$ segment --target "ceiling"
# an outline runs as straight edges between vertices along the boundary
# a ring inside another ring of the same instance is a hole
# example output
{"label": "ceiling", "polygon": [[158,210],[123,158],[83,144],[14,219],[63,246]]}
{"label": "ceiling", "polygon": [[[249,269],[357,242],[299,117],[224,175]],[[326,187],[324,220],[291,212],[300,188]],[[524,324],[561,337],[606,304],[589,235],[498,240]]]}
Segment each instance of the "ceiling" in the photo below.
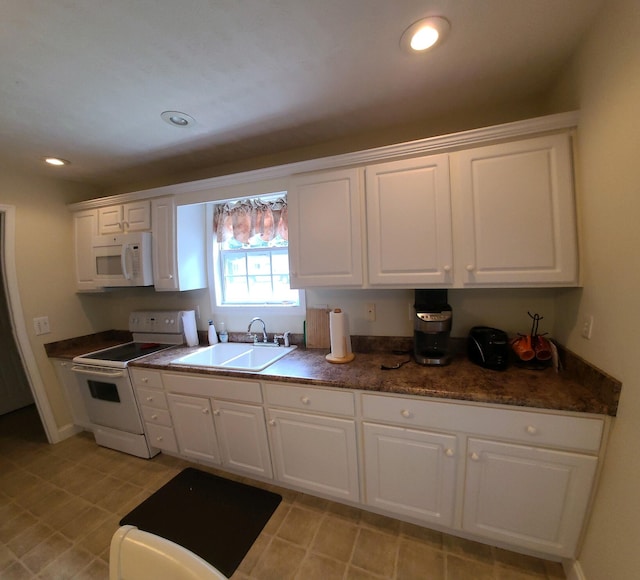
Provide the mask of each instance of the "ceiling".
{"label": "ceiling", "polygon": [[[181,0],[1,0],[0,19],[0,166],[70,179],[109,189],[129,183],[170,180],[172,175],[347,138],[417,122],[423,123],[478,106],[530,99],[551,85],[595,18],[604,0]],[[413,22],[428,15],[446,16],[452,27],[444,43],[423,55],[408,55],[399,46],[401,33]],[[194,128],[171,127],[159,118],[165,110],[183,111],[196,119]],[[50,154],[70,160],[72,165],[58,169],[45,167],[41,159]]]}

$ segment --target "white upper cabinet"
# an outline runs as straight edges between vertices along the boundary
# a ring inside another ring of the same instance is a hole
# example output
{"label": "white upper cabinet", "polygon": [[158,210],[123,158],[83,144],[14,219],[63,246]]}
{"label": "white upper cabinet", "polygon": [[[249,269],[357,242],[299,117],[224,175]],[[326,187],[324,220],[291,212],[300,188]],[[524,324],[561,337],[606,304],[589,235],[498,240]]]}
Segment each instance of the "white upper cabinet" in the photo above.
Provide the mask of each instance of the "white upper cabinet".
{"label": "white upper cabinet", "polygon": [[366,204],[368,279],[371,285],[407,286],[412,287],[451,284],[453,273],[453,243],[452,238],[449,163],[448,155],[443,154],[372,165],[366,168]]}
{"label": "white upper cabinet", "polygon": [[98,231],[98,220],[97,209],[73,212],[74,236],[76,287],[78,291],[91,291],[102,290],[96,281],[96,266],[92,251],[92,241]]}
{"label": "white upper cabinet", "polygon": [[578,255],[570,136],[566,133],[465,150],[451,154],[452,168],[454,227],[456,231],[457,262],[455,276],[460,286],[572,286],[578,283]]}
{"label": "white upper cabinet", "polygon": [[151,219],[150,202],[147,200],[142,200],[129,203],[99,208],[98,211],[98,220],[99,234],[105,234],[122,233],[128,231],[143,231],[151,229]]}
{"label": "white upper cabinet", "polygon": [[[578,249],[572,159],[571,136],[565,133],[525,139],[447,153],[368,165],[365,170],[366,219],[360,208],[359,169],[351,169],[293,176],[289,192],[291,286],[300,288],[318,286],[349,287],[541,287],[578,285]],[[367,266],[363,273],[361,262],[364,254]]]}
{"label": "white upper cabinet", "polygon": [[301,288],[313,286],[357,287],[363,284],[361,220],[362,214],[361,169],[346,169],[293,176],[290,181],[288,193],[290,278],[292,288]]}
{"label": "white upper cabinet", "polygon": [[206,213],[204,204],[177,206],[174,196],[152,199],[153,229],[153,262],[154,286],[157,291],[181,291],[198,289],[207,287],[206,260]]}

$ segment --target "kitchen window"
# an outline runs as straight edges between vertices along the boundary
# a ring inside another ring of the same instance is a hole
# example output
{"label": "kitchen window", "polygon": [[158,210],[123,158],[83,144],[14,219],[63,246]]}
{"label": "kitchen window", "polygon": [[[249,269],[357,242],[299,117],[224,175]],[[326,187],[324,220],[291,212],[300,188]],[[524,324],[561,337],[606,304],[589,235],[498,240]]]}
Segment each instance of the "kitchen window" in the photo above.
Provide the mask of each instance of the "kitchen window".
{"label": "kitchen window", "polygon": [[269,309],[277,308],[298,309],[301,305],[302,292],[290,289],[289,272],[287,211],[286,192],[215,204],[213,214],[213,279],[215,296],[214,305],[222,309],[263,307]]}

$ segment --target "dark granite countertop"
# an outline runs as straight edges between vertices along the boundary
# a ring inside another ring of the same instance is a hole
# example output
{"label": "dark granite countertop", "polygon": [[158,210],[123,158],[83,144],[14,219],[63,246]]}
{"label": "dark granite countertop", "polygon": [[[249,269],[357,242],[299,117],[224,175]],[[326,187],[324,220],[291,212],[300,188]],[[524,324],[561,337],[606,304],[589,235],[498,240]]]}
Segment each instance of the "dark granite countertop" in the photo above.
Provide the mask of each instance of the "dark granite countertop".
{"label": "dark granite countertop", "polygon": [[[395,370],[381,370],[381,365],[392,365],[405,360],[409,356],[380,352],[356,353],[355,361],[345,364],[333,364],[324,359],[329,350],[298,348],[260,372],[227,371],[216,369],[171,365],[172,360],[204,347],[177,346],[132,362],[130,366],[218,376],[224,376],[343,388],[350,388],[376,392],[423,396],[436,398],[544,409],[615,415],[621,387],[620,383],[567,351],[562,351],[563,371],[557,373],[552,369],[530,370],[512,366],[504,371],[494,371],[482,368],[472,363],[462,354],[455,356],[451,364],[444,367],[425,367],[412,361]],[[79,339],[46,345],[49,357],[68,358],[114,344],[114,335],[102,333],[102,343],[98,334],[85,342]]]}

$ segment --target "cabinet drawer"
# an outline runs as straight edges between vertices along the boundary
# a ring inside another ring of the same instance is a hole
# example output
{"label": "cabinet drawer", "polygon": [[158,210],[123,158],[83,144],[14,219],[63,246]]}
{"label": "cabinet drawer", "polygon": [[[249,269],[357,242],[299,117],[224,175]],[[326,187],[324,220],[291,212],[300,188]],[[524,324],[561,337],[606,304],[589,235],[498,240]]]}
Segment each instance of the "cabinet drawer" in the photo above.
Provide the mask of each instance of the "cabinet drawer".
{"label": "cabinet drawer", "polygon": [[138,368],[130,368],[129,370],[133,383],[138,386],[149,388],[162,389],[163,387],[161,372],[157,370]]}
{"label": "cabinet drawer", "polygon": [[154,446],[160,449],[176,453],[178,453],[178,448],[176,439],[173,428],[161,425],[146,423],[146,429],[150,439],[149,443]]}
{"label": "cabinet drawer", "polygon": [[362,400],[364,417],[369,419],[400,424],[439,429],[502,438],[533,445],[545,445],[596,452],[599,450],[604,426],[603,418],[581,417],[511,409],[486,407],[463,404],[364,394]]}
{"label": "cabinet drawer", "polygon": [[165,394],[161,391],[137,387],[136,390],[141,406],[147,406],[162,409],[168,409],[168,406]]}
{"label": "cabinet drawer", "polygon": [[308,411],[349,416],[355,416],[355,406],[353,393],[346,391],[342,391],[277,383],[265,383],[267,401],[269,405]]}
{"label": "cabinet drawer", "polygon": [[148,423],[163,425],[170,427],[172,427],[172,422],[170,414],[168,410],[144,406],[142,406],[142,412],[144,420]]}
{"label": "cabinet drawer", "polygon": [[164,373],[163,382],[167,390],[173,393],[178,393],[252,403],[262,404],[262,395],[259,382],[231,379],[200,375],[192,375],[184,373]]}

